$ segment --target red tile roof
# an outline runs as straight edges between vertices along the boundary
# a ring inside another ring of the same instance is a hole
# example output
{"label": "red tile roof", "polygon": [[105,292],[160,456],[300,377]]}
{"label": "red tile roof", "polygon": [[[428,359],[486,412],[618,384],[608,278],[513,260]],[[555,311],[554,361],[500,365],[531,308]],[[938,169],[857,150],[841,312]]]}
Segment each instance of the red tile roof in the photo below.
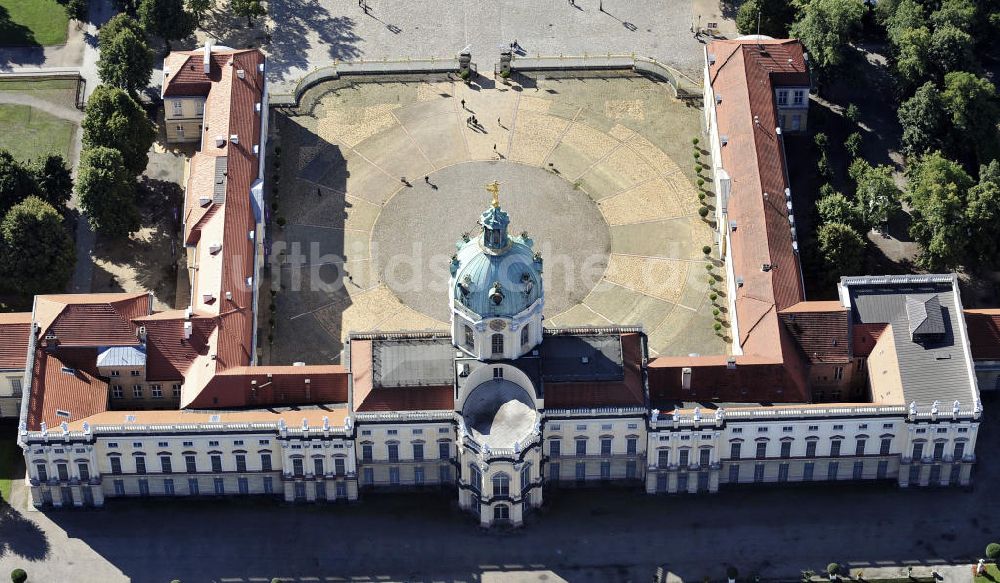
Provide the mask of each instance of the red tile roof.
{"label": "red tile roof", "polygon": [[56,336],[59,346],[109,346],[138,344],[137,327],[131,320],[152,313],[149,293],[135,293],[45,295],[36,297],[34,319],[40,330],[39,336],[40,340],[51,334]]}
{"label": "red tile roof", "polygon": [[629,333],[621,335],[624,376],[622,381],[544,383],[544,400],[546,409],[560,409],[626,406],[644,406],[646,402],[641,370],[642,358],[642,339],[640,334]]}
{"label": "red tile roof", "polygon": [[335,365],[320,366],[248,366],[231,368],[215,375],[205,387],[187,407],[192,408],[287,406],[292,405],[346,403],[348,399],[348,372],[344,367]]}
{"label": "red tile roof", "polygon": [[849,329],[849,311],[837,301],[823,301],[819,302],[801,302],[779,312],[779,316],[786,329],[796,341],[808,362],[815,363],[849,362],[851,357],[851,337]]}
{"label": "red tile roof", "polygon": [[[647,369],[651,404],[664,411],[672,410],[681,402],[704,401],[735,402],[805,402],[807,397],[803,370],[786,366],[783,362],[748,356],[736,357],[735,368],[729,368],[726,355],[697,357],[660,357],[651,361]],[[691,368],[690,389],[684,389],[682,385],[682,373],[685,368]]]}
{"label": "red tile roof", "polygon": [[[41,348],[37,349],[33,368],[29,398],[29,407],[26,421],[28,430],[39,430],[43,421],[51,428],[64,421],[68,422],[77,421],[108,409],[108,385],[97,376],[96,366],[97,348],[72,348],[60,347],[56,352],[49,352]],[[58,415],[57,412],[65,412],[69,415]]]}
{"label": "red tile roof", "polygon": [[971,353],[974,360],[1000,360],[1000,309],[978,309],[964,311],[965,318]]}
{"label": "red tile roof", "polygon": [[207,94],[212,87],[212,83],[217,82],[221,79],[222,72],[230,57],[227,53],[213,52],[211,56],[211,66],[209,75],[204,74],[204,56],[203,51],[192,51],[190,52],[174,52],[169,55],[165,63],[166,70],[162,91],[162,96],[202,96]]}
{"label": "red tile roof", "polygon": [[[731,241],[729,256],[736,276],[743,279],[743,286],[737,289],[735,300],[739,333],[739,341],[744,353],[770,357],[780,361],[791,356],[781,354],[780,327],[776,312],[804,300],[798,255],[793,248],[785,191],[788,186],[781,140],[774,129],[778,126],[773,88],[775,84],[810,85],[800,43],[795,40],[774,40],[752,41],[713,41],[706,50],[717,59],[708,69],[713,91],[723,98],[716,106],[719,133],[728,136],[728,144],[722,148],[722,164],[731,178],[731,190],[727,204],[728,221],[736,221],[737,229],[729,233]],[[771,266],[767,272],[761,268],[766,264]]]}
{"label": "red tile roof", "polygon": [[22,313],[0,313],[0,370],[23,370],[26,366],[28,354],[28,344],[31,328],[31,320],[32,316],[30,312]]}
{"label": "red tile roof", "polygon": [[146,379],[152,381],[180,381],[184,379],[187,371],[196,358],[208,355],[209,339],[216,326],[216,319],[195,315],[190,320],[192,330],[189,338],[184,338],[184,325],[187,320],[185,311],[170,311],[135,319],[137,324],[145,327],[147,332],[147,352]]}

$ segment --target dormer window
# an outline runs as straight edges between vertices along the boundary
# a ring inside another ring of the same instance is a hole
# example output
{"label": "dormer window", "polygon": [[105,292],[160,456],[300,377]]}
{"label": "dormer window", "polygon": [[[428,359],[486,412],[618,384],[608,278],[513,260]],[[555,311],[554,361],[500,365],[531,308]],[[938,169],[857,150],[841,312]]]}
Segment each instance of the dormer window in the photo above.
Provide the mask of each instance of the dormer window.
{"label": "dormer window", "polygon": [[777,93],[777,104],[779,107],[788,105],[788,90],[778,90]]}
{"label": "dormer window", "polygon": [[799,90],[793,91],[793,105],[800,106],[804,104],[805,94],[805,90]]}

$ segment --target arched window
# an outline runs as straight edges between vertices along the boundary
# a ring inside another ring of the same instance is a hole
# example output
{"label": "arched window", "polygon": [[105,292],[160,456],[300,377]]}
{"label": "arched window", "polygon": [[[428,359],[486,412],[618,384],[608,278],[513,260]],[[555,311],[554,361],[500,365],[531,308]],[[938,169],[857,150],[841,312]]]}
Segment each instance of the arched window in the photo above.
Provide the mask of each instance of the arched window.
{"label": "arched window", "polygon": [[471,351],[475,350],[475,335],[472,327],[468,325],[464,325],[464,343],[465,347]]}
{"label": "arched window", "polygon": [[504,352],[504,338],[503,334],[498,333],[492,335],[491,341],[492,347],[492,355],[502,355]]}
{"label": "arched window", "polygon": [[521,336],[521,341],[522,347],[527,346],[529,342],[530,332],[530,324],[526,324],[522,327]]}
{"label": "arched window", "polygon": [[510,477],[504,473],[498,473],[493,476],[492,480],[493,496],[509,496],[510,492],[509,483],[510,485]]}

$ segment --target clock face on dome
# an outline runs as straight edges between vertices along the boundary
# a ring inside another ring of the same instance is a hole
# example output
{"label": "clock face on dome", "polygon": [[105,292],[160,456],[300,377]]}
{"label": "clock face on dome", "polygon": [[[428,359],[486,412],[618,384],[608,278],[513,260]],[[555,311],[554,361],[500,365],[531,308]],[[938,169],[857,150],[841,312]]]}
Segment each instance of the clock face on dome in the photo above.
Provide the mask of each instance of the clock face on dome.
{"label": "clock face on dome", "polygon": [[506,327],[506,321],[499,319],[495,319],[490,322],[489,327],[495,331],[503,331]]}

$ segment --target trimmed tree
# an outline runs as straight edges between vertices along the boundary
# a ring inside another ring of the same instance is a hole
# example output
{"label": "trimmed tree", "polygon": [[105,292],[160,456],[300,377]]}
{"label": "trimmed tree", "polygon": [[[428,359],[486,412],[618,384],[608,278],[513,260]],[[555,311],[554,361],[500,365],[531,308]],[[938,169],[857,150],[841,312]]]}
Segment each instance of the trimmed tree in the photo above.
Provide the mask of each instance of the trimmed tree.
{"label": "trimmed tree", "polygon": [[847,46],[854,31],[859,29],[866,10],[862,0],[807,0],[802,2],[799,17],[790,27],[790,36],[799,38],[808,49],[813,63],[822,71],[828,71],[842,64],[844,60]]}
{"label": "trimmed tree", "polygon": [[75,262],[75,249],[73,241],[63,226],[61,214],[52,206],[37,196],[30,196],[7,212],[0,227],[5,248],[3,267],[10,276],[7,280],[6,285],[23,294],[30,295],[63,291],[72,273]]}
{"label": "trimmed tree", "polygon": [[103,30],[100,35],[100,56],[97,64],[98,72],[102,82],[125,90],[134,94],[148,87],[153,67],[153,51],[149,47],[144,34],[137,27],[123,27],[113,35],[106,35]]}
{"label": "trimmed tree", "polygon": [[121,89],[102,85],[96,88],[87,102],[84,119],[82,123],[84,145],[89,148],[103,146],[117,149],[121,152],[126,168],[134,176],[142,173],[148,163],[148,152],[155,138],[155,127],[141,107],[128,93]]}
{"label": "trimmed tree", "polygon": [[855,229],[843,223],[831,222],[822,224],[818,230],[818,243],[821,254],[828,266],[832,268],[831,272],[840,275],[857,275],[861,273],[864,261],[866,241]]}
{"label": "trimmed tree", "polygon": [[22,569],[18,568],[11,571],[11,579],[13,583],[24,583],[27,579],[27,573]]}
{"label": "trimmed tree", "polygon": [[45,157],[36,160],[32,166],[31,171],[37,184],[38,196],[58,210],[62,210],[69,201],[72,194],[73,182],[70,171],[61,156],[57,154],[50,154]]}
{"label": "trimmed tree", "polygon": [[253,28],[253,19],[264,16],[266,12],[260,0],[231,0],[230,7],[234,14],[238,16],[247,18],[247,26]]}
{"label": "trimmed tree", "polygon": [[993,542],[988,544],[985,550],[986,559],[987,558],[994,561],[1000,559],[1000,543]]}
{"label": "trimmed tree", "polygon": [[163,39],[169,50],[171,41],[183,39],[194,33],[195,21],[192,15],[185,10],[183,0],[141,0],[137,10],[139,22],[148,34],[157,36]]}
{"label": "trimmed tree", "polygon": [[4,215],[13,206],[27,197],[35,193],[36,186],[30,171],[7,151],[0,149],[0,216]]}
{"label": "trimmed tree", "polygon": [[950,268],[959,265],[965,258],[968,239],[968,228],[965,214],[966,204],[966,192],[973,186],[973,180],[960,165],[936,152],[922,158],[908,170],[909,186],[905,197],[911,208],[912,222],[910,228],[910,234],[923,250],[917,261],[925,268],[933,270]]}
{"label": "trimmed tree", "polygon": [[121,153],[112,148],[98,146],[84,150],[81,159],[77,181],[77,191],[92,228],[96,231],[113,238],[122,238],[139,229],[139,214],[136,206],[135,181],[124,165]]}

